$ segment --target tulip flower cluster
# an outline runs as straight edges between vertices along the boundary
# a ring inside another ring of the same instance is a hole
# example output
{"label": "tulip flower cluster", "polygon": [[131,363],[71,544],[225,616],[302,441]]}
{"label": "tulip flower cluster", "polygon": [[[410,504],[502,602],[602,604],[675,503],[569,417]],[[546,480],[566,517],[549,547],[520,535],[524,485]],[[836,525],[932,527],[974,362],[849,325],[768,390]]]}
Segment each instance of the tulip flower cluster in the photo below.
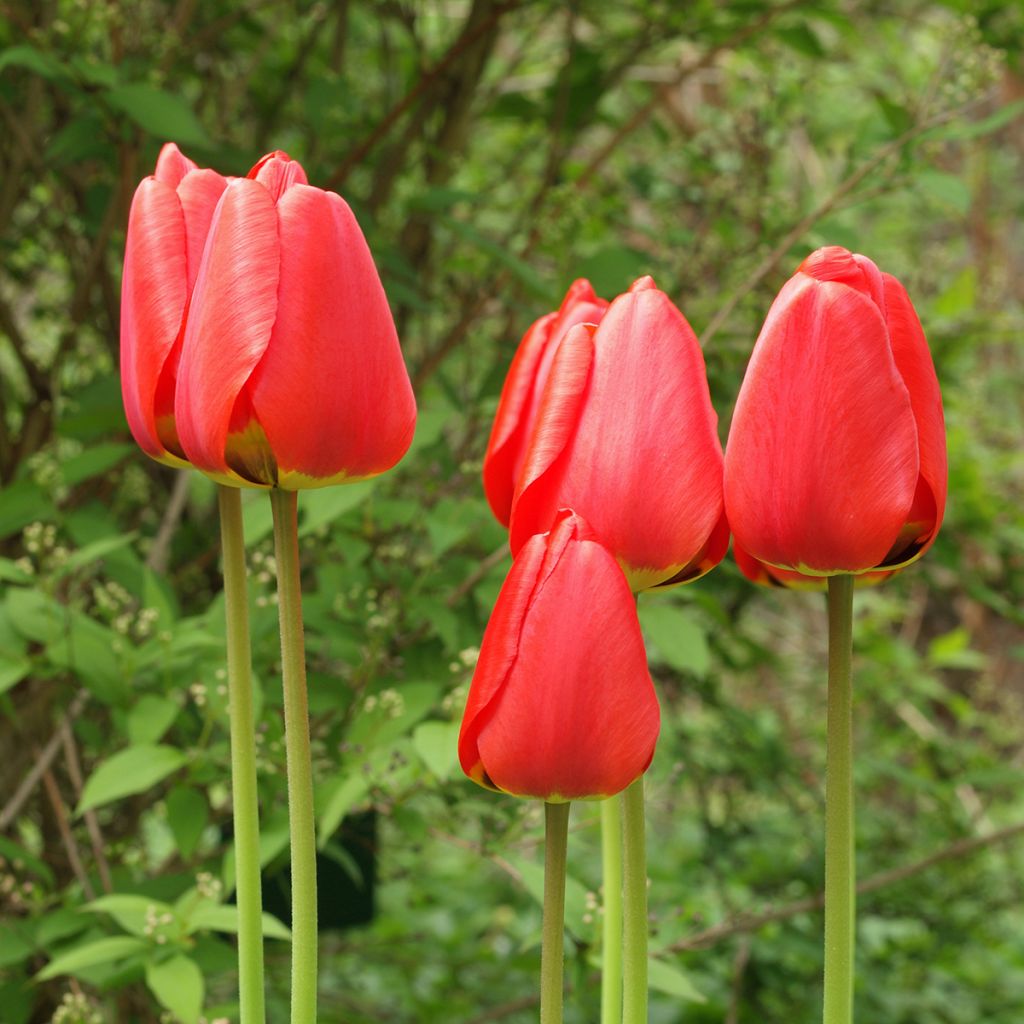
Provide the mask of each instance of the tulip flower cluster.
{"label": "tulip flower cluster", "polygon": [[224,484],[293,490],[367,478],[387,470],[401,458],[411,442],[417,411],[388,304],[368,247],[351,210],[340,196],[309,185],[302,166],[280,151],[265,156],[245,178],[231,179],[197,166],[170,143],[162,151],[154,174],[139,185],[130,212],[122,295],[122,388],[128,424],[139,445],[152,457],[176,466],[192,465]]}
{"label": "tulip flower cluster", "polygon": [[661,723],[639,632],[634,592],[696,580],[721,560],[729,543],[722,493],[723,458],[699,344],[685,318],[648,276],[609,304],[596,297],[587,281],[573,283],[559,311],[537,321],[526,333],[507,377],[484,463],[484,486],[493,512],[509,529],[514,562],[486,632],[463,723],[459,756],[469,777],[494,788],[550,801],[618,794],[647,769]]}

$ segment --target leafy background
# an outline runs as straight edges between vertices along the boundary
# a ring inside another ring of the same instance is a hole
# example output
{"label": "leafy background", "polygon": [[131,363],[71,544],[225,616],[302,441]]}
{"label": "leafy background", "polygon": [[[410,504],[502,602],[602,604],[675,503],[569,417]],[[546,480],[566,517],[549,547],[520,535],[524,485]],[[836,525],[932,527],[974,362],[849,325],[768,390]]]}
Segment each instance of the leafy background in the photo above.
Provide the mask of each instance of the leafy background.
{"label": "leafy background", "polygon": [[[441,0],[298,2],[13,0],[0,23],[0,587],[0,1006],[5,1024],[231,1019],[233,970],[227,731],[215,495],[207,480],[149,463],[132,444],[121,413],[117,375],[119,280],[127,204],[166,139],[220,171],[242,174],[265,151],[280,147],[304,162],[312,182],[343,192],[367,231],[392,303],[422,410],[414,448],[398,470],[379,482],[301,495],[323,897],[323,1022],[528,1021],[536,1017],[540,809],[476,789],[457,772],[453,742],[478,643],[508,559],[481,495],[479,467],[502,378],[520,334],[581,275],[609,298],[650,272],[701,334],[723,435],[748,352],[773,295],[810,248],[835,242],[866,253],[905,282],[927,327],[945,394],[951,465],[948,522],[928,559],[858,600],[856,666],[860,877],[859,1018],[889,1024],[1015,1024],[1024,1014],[1024,686],[1022,405],[1022,8],[1014,2],[840,0],[764,2]],[[640,602],[665,721],[650,781],[653,1023],[814,1022],[820,1012],[825,610],[819,596],[755,591],[729,562],[697,585]],[[261,687],[260,752],[272,1021],[287,1013],[287,914],[280,702],[268,503],[256,493],[246,505],[256,667]],[[569,1021],[595,1020],[600,919],[596,805],[578,805],[572,821],[568,937]]]}

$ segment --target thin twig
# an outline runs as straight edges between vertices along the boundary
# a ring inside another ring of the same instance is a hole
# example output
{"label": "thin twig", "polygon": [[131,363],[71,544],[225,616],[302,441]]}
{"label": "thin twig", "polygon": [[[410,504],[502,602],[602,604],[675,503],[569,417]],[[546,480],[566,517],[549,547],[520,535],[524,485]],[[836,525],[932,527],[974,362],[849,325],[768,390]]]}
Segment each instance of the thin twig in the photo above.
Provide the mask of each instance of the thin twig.
{"label": "thin twig", "polygon": [[873,171],[926,131],[949,121],[964,112],[964,106],[941,112],[919,123],[879,149],[875,155],[862,164],[845,179],[820,203],[794,226],[752,272],[744,277],[743,283],[717,312],[700,337],[701,346],[706,346],[732,314],[741,301],[757,287],[764,278],[774,271],[790,250],[814,224],[826,216]]}
{"label": "thin twig", "polygon": [[42,776],[50,767],[62,745],[62,737],[61,730],[65,722],[69,724],[77,718],[90,698],[89,692],[83,689],[78,691],[65,714],[61,724],[38,754],[34,764],[0,813],[0,831],[4,831],[17,816]]}
{"label": "thin twig", "polygon": [[495,567],[501,563],[509,554],[508,544],[503,543],[483,559],[471,573],[452,590],[446,601],[448,607],[453,607],[459,603],[464,596],[472,590],[475,585]]}
{"label": "thin twig", "polygon": [[92,901],[95,897],[95,893],[83,864],[75,837],[70,827],[66,809],[58,786],[51,770],[47,767],[42,773],[44,788],[53,811],[70,866],[87,899]]}
{"label": "thin twig", "polygon": [[345,160],[327,181],[325,187],[334,190],[339,188],[354,168],[360,164],[392,127],[423,93],[459,58],[461,54],[487,33],[504,15],[519,6],[522,0],[507,0],[496,5],[488,17],[460,35],[437,63],[418,78],[416,83],[385,115],[362,141],[356,145]]}
{"label": "thin twig", "polygon": [[[960,839],[919,860],[874,875],[856,885],[858,894],[871,893],[906,880],[940,863],[968,856],[991,846],[1008,842],[1024,834],[1024,821],[983,836]],[[755,914],[744,914],[688,936],[671,945],[666,952],[675,953],[704,948],[736,935],[751,934],[769,924],[821,909],[824,904],[824,893],[817,894]]]}
{"label": "thin twig", "polygon": [[660,84],[654,91],[654,95],[623,124],[590,160],[575,181],[577,188],[589,182],[621,143],[648,121],[662,103],[664,97],[678,87],[688,78],[711,65],[719,54],[735,48],[755,35],[780,14],[800,4],[803,0],[788,0],[778,6],[765,11],[760,17],[746,24],[727,39],[705,51],[695,63],[684,63],[679,66],[673,78]]}
{"label": "thin twig", "polygon": [[188,472],[178,472],[166,505],[163,517],[145,562],[146,566],[158,574],[163,574],[167,569],[172,541],[187,503],[190,481]]}
{"label": "thin twig", "polygon": [[[112,878],[104,850],[104,843],[97,816],[93,809],[84,811],[84,818],[89,836],[94,858],[104,891],[110,893],[113,889]],[[65,719],[60,728],[66,766],[77,800],[81,798],[84,782],[76,741],[71,723]]]}

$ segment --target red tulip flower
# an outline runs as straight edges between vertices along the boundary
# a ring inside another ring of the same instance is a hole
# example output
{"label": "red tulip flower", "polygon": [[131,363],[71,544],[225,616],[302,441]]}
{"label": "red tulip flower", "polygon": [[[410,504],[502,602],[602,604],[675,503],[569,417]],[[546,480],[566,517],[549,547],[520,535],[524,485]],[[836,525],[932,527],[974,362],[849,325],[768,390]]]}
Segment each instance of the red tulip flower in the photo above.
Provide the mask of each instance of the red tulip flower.
{"label": "red tulip flower", "polygon": [[176,466],[188,465],[177,435],[174,417],[174,399],[186,311],[199,268],[211,219],[228,180],[210,169],[200,169],[171,142],[162,148],[154,173],[139,184],[131,206],[127,236],[121,302],[121,382],[126,416],[131,432],[142,449],[155,459]]}
{"label": "red tulip flower", "polygon": [[262,159],[245,179],[234,180],[226,189],[214,215],[187,319],[174,413],[182,446],[192,464],[222,482],[293,490],[373,477],[394,465],[408,449],[415,428],[415,404],[387,300],[366,241],[349,207],[339,195],[309,186],[302,166],[278,151]]}
{"label": "red tulip flower", "polygon": [[810,255],[774,301],[753,351],[739,395],[727,446],[725,466],[726,507],[738,550],[772,576],[782,570],[813,577],[845,573],[886,573],[919,558],[933,542],[944,514],[947,480],[944,422],[939,386],[921,324],[902,285],[868,259],[831,246]]}
{"label": "red tulip flower", "polygon": [[514,556],[532,535],[548,530],[558,508],[571,507],[585,517],[602,544],[616,556],[634,591],[690,581],[706,573],[724,557],[729,535],[722,499],[722,452],[716,429],[717,418],[710,401],[704,362],[696,337],[682,314],[647,276],[612,302],[599,325],[574,326],[558,347],[544,391],[514,499],[511,521],[511,548]]}
{"label": "red tulip flower", "polygon": [[571,327],[584,323],[599,323],[609,303],[597,296],[586,279],[577,279],[569,288],[558,311],[547,314],[533,323],[522,339],[506,376],[483,464],[483,480],[486,497],[494,514],[504,527],[508,527],[516,481],[520,473],[539,404],[558,344]]}
{"label": "red tulip flower", "polygon": [[500,593],[486,631],[468,698],[459,741],[459,758],[466,775],[487,788],[550,801],[606,797],[622,791],[645,771],[651,761],[660,726],[660,717],[633,598],[622,571],[582,519],[568,510],[561,510],[549,533],[531,537],[515,560]]}

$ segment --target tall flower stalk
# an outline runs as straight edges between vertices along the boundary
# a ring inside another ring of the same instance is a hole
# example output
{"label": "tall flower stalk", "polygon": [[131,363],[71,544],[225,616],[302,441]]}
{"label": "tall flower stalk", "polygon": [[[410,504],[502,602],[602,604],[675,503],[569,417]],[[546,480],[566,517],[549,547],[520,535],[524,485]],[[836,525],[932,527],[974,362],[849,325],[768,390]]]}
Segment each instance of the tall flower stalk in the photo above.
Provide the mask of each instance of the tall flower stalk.
{"label": "tall flower stalk", "polygon": [[904,287],[865,256],[828,246],[807,257],[773,302],[751,356],[736,404],[725,459],[725,498],[738,566],[753,581],[774,587],[827,590],[829,618],[825,874],[825,953],[823,1019],[826,1024],[850,1024],[853,1018],[855,914],[855,876],[851,661],[854,582],[877,583],[920,558],[933,544],[943,519],[947,488],[945,431],[940,389],[923,329]]}
{"label": "tall flower stalk", "polygon": [[317,968],[318,954],[316,844],[304,638],[297,525],[297,492],[274,489],[270,493],[273,515],[280,627],[290,838],[292,924],[291,1024],[315,1024],[317,1012]]}
{"label": "tall flower stalk", "polygon": [[263,1024],[265,1018],[264,995],[264,976],[258,794],[246,568],[240,492],[234,487],[218,486],[225,594],[232,793],[234,836],[236,900],[238,911],[238,948],[240,1015],[241,1024]]}

